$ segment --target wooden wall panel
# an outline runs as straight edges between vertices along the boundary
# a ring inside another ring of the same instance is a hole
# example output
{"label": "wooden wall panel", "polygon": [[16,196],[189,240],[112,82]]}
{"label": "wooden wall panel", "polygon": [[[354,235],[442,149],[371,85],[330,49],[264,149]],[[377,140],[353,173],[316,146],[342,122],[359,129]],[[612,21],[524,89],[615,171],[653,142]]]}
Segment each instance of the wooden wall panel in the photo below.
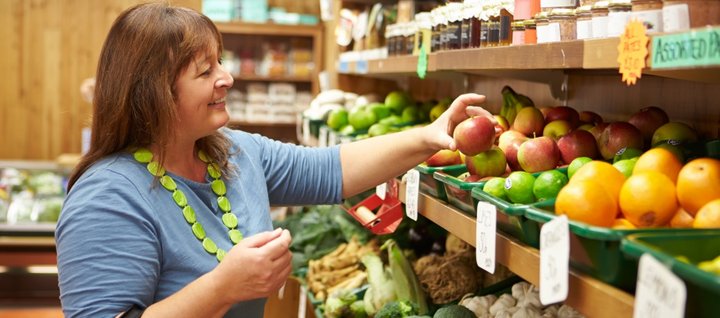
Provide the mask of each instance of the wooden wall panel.
{"label": "wooden wall panel", "polygon": [[[146,2],[141,0],[1,0],[0,5],[0,72],[4,74],[0,78],[0,159],[36,159],[51,160],[63,153],[76,153],[80,151],[81,129],[89,125],[91,105],[82,100],[79,90],[80,85],[85,78],[94,76],[98,56],[105,36],[116,16],[123,10],[137,3]],[[201,0],[176,0],[170,3],[201,10]]]}

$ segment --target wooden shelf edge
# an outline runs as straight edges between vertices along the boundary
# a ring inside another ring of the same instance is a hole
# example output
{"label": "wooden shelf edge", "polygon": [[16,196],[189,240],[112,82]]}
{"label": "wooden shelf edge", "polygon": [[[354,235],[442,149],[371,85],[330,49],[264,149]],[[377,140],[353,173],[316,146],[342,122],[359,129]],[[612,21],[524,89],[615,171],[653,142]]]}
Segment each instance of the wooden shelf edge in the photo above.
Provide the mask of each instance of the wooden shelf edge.
{"label": "wooden shelf edge", "polygon": [[[583,274],[571,271],[569,279],[569,294],[566,303],[586,315],[590,314],[594,317],[616,318],[621,317],[631,317],[633,313],[634,297],[623,291]],[[475,225],[476,219],[467,215],[439,200],[420,192],[418,204],[419,213],[475,247],[475,240],[476,230]],[[538,286],[539,282],[539,251],[534,248],[527,246],[499,232],[496,239],[496,258],[498,262],[506,266],[512,271],[526,280]],[[404,202],[405,198],[405,186],[403,182],[399,192],[400,200]]]}
{"label": "wooden shelf edge", "polygon": [[268,23],[252,23],[235,21],[237,22],[214,22],[220,32],[224,34],[257,35],[291,36],[303,36],[310,37],[317,36],[322,33],[323,28],[322,24],[314,25],[291,25]]}
{"label": "wooden shelf edge", "polygon": [[524,70],[535,69],[571,69],[583,67],[584,46],[582,40],[530,45],[518,45],[456,50],[452,51],[442,51],[437,53],[437,70],[485,70],[508,69],[520,69]]}

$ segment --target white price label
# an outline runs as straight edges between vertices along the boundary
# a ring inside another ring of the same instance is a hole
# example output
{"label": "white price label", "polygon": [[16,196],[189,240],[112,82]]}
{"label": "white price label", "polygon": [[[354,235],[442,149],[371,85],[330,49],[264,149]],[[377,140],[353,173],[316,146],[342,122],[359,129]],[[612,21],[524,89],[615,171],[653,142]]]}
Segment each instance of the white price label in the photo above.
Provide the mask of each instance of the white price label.
{"label": "white price label", "polygon": [[321,126],[319,129],[319,147],[327,147],[328,145],[328,140],[329,130],[327,126]]}
{"label": "white price label", "polygon": [[540,277],[539,281],[540,293],[540,301],[544,305],[560,302],[566,300],[568,293],[568,275],[570,243],[569,242],[569,228],[567,216],[562,215],[543,225],[540,234]]}
{"label": "white price label", "polygon": [[418,211],[419,182],[419,171],[412,169],[407,172],[406,177],[406,195],[405,200],[406,214],[411,220],[417,221]]}
{"label": "white price label", "polygon": [[298,313],[297,317],[300,318],[305,318],[306,316],[307,296],[307,287],[301,284],[300,291],[298,307]]}
{"label": "white price label", "polygon": [[385,200],[387,188],[387,184],[386,182],[381,184],[376,187],[376,195],[381,198],[379,199]]}
{"label": "white price label", "polygon": [[686,287],[682,280],[675,275],[667,268],[652,256],[648,254],[643,254],[639,260],[635,300],[633,317],[640,318],[677,318],[684,317],[685,306],[686,302]]}
{"label": "white price label", "polygon": [[495,205],[485,202],[478,202],[477,209],[476,234],[476,262],[479,267],[491,274],[494,274],[496,261],[496,225],[497,213]]}
{"label": "white price label", "polygon": [[332,131],[330,131],[329,134],[328,142],[328,146],[333,146],[338,144],[338,136],[336,132]]}
{"label": "white price label", "polygon": [[305,142],[309,142],[311,138],[310,123],[310,119],[308,118],[303,118],[302,127],[303,131],[302,132],[302,137]]}

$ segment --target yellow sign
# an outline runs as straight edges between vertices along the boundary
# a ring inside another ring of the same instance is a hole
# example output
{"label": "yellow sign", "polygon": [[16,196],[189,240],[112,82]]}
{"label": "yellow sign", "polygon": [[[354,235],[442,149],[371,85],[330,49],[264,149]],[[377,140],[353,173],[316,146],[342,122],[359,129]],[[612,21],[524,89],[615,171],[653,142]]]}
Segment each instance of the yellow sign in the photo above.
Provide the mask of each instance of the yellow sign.
{"label": "yellow sign", "polygon": [[620,38],[620,43],[618,46],[618,61],[620,65],[619,71],[622,75],[622,81],[629,85],[635,84],[642,75],[642,70],[646,65],[645,61],[648,54],[647,47],[649,40],[646,34],[646,30],[641,21],[633,20],[627,24],[624,32]]}

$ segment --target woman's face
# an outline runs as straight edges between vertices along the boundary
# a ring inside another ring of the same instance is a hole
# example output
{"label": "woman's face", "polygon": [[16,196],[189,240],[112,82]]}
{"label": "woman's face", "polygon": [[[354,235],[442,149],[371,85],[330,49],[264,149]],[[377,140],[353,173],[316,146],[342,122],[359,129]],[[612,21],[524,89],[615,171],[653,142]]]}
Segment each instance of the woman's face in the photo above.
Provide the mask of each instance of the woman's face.
{"label": "woman's face", "polygon": [[197,139],[210,135],[227,123],[229,119],[229,115],[226,109],[226,98],[228,89],[233,85],[233,78],[222,66],[219,61],[219,57],[214,53],[203,53],[197,55],[179,76],[175,83],[176,103],[178,110],[179,119],[177,135]]}

